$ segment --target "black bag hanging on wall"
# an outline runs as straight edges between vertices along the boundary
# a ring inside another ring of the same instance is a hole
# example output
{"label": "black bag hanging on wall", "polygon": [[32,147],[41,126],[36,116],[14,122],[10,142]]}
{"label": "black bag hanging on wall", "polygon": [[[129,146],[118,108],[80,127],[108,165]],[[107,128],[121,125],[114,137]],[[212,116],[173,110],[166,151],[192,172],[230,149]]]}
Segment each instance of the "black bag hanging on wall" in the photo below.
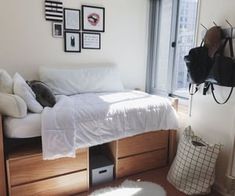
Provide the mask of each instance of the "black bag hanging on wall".
{"label": "black bag hanging on wall", "polygon": [[192,93],[190,93],[190,95],[194,95],[198,90],[198,86],[202,83],[204,82],[207,77],[212,66],[212,60],[208,55],[208,48],[205,46],[203,46],[203,42],[202,42],[200,47],[193,48],[190,50],[188,55],[184,57],[184,61],[185,61],[188,72],[188,74],[190,81],[189,88],[189,92],[191,92],[191,88],[192,84],[196,84],[196,87],[194,92]]}
{"label": "black bag hanging on wall", "polygon": [[184,57],[184,59],[186,63],[187,68],[189,77],[192,84],[200,84],[204,82],[208,75],[212,66],[212,60],[208,55],[208,48],[205,46],[201,45],[202,46],[194,48],[190,50],[188,55]]}
{"label": "black bag hanging on wall", "polygon": [[[206,80],[209,84],[210,84],[213,97],[215,101],[219,104],[225,104],[229,99],[233,91],[233,87],[235,87],[235,63],[233,59],[234,55],[232,37],[231,39],[230,37],[225,39],[224,43],[222,46],[215,54],[212,68]],[[229,94],[227,98],[224,102],[219,102],[216,98],[214,92],[214,84],[221,86],[230,87],[231,87],[230,93]],[[229,43],[230,57],[224,56],[224,51],[227,44],[228,43]]]}
{"label": "black bag hanging on wall", "polygon": [[199,47],[194,48],[190,50],[188,55],[184,58],[187,67],[189,79],[190,79],[189,89],[189,93],[192,85],[192,84],[196,84],[196,90],[193,94],[192,92],[191,95],[195,94],[198,90],[198,86],[202,83],[204,83],[212,67],[213,63],[212,56],[213,58],[214,54],[218,49],[220,45],[223,35],[222,29],[218,26],[212,26],[206,33],[204,39]]}
{"label": "black bag hanging on wall", "polygon": [[[231,38],[226,38],[224,43],[220,49],[216,53],[214,57],[213,65],[211,70],[206,80],[214,84],[221,85],[219,86],[234,87],[235,85],[235,77],[234,73],[235,69],[235,63],[233,59],[232,59],[234,56],[232,40]],[[224,56],[224,51],[227,44],[228,43],[229,43],[230,55],[230,57]]]}

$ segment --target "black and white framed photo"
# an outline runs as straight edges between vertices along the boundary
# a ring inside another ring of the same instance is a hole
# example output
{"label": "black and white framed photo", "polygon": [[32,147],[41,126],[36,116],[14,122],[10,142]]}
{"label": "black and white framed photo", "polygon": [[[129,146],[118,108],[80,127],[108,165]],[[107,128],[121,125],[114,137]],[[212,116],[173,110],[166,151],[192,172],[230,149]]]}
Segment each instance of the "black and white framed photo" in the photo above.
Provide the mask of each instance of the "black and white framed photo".
{"label": "black and white framed photo", "polygon": [[63,23],[59,23],[55,22],[52,24],[52,36],[56,38],[62,38],[63,36]]}
{"label": "black and white framed photo", "polygon": [[74,9],[64,8],[64,29],[67,30],[75,30],[79,31],[80,29],[80,10],[76,9]]}
{"label": "black and white framed photo", "polygon": [[45,0],[45,16],[46,20],[50,21],[54,21],[61,22],[63,21],[63,3],[61,1],[55,0]]}
{"label": "black and white framed photo", "polygon": [[85,49],[101,49],[101,34],[99,33],[91,33],[83,32],[82,35],[82,48]]}
{"label": "black and white framed photo", "polygon": [[105,8],[101,7],[91,6],[86,5],[82,5],[82,30],[86,31],[90,31],[103,32],[105,31]]}
{"label": "black and white framed photo", "polygon": [[67,31],[64,34],[65,48],[65,52],[81,52],[81,37],[79,32]]}

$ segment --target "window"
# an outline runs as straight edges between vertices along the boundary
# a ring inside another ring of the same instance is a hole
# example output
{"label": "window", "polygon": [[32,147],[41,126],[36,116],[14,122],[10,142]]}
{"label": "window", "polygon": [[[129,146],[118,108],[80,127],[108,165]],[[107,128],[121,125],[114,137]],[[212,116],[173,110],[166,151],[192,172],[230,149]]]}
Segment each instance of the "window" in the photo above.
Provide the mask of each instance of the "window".
{"label": "window", "polygon": [[196,36],[195,32],[196,28],[197,14],[198,0],[181,0],[177,1],[173,0],[150,0],[151,5],[150,18],[150,25],[148,60],[146,87],[147,92],[155,94],[167,95],[171,94],[183,97],[188,97],[188,83],[187,72],[184,60],[184,57],[194,45]]}
{"label": "window", "polygon": [[[173,75],[172,94],[178,95],[183,97],[187,97],[188,91],[187,92],[188,86],[188,81],[187,72],[184,60],[184,56],[187,55],[190,48],[194,47],[195,39],[196,26],[197,16],[197,0],[181,0],[179,1],[178,10],[178,19],[176,22],[176,46],[174,51],[173,70],[174,68]],[[183,21],[180,19],[184,16],[181,15],[182,11],[180,10],[185,10],[184,15],[185,20]],[[184,40],[183,42],[180,40]]]}

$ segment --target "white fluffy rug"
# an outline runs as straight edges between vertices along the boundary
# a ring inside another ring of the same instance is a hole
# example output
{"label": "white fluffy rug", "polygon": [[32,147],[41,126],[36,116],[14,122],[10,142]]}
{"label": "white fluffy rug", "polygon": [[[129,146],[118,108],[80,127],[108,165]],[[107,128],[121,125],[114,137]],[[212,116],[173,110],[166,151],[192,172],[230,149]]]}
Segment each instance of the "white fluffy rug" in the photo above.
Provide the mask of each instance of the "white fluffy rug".
{"label": "white fluffy rug", "polygon": [[100,189],[92,193],[90,196],[166,196],[166,192],[165,191],[160,185],[154,183],[141,181],[137,182],[135,181],[125,180],[120,186],[116,187],[111,187]]}

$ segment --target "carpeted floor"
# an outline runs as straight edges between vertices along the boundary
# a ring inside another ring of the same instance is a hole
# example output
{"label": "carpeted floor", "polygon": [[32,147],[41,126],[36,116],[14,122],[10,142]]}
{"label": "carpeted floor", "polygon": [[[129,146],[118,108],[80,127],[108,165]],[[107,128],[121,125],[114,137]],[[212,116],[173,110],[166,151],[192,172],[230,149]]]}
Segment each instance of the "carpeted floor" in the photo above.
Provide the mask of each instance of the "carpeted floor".
{"label": "carpeted floor", "polygon": [[[142,173],[131,176],[113,181],[114,182],[103,184],[105,185],[101,185],[94,187],[93,187],[87,192],[76,195],[79,196],[86,196],[98,189],[103,188],[109,186],[113,187],[115,186],[119,186],[123,181],[127,179],[132,180],[136,180],[147,181],[159,184],[160,185],[164,188],[167,193],[167,196],[186,196],[186,195],[178,191],[166,180],[166,176],[169,168],[167,167],[163,168],[157,169],[156,170],[152,170]],[[214,192],[207,196],[221,196],[221,195],[215,192]]]}
{"label": "carpeted floor", "polygon": [[155,183],[143,181],[139,181],[125,180],[120,186],[112,187],[108,187],[102,188],[93,192],[91,195],[92,196],[122,196],[126,195],[141,196],[166,196],[166,193],[164,189],[159,185]]}

